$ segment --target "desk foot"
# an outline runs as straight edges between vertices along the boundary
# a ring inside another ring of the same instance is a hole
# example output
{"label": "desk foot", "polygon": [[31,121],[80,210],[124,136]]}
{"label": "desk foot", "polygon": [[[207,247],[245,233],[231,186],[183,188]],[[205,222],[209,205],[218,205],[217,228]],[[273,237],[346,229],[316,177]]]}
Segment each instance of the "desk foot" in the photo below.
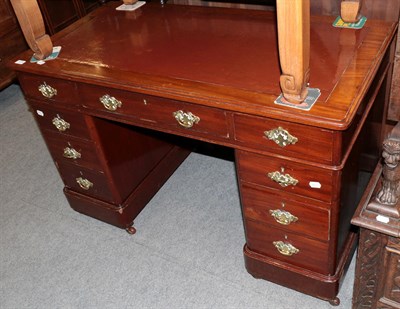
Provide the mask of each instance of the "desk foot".
{"label": "desk foot", "polygon": [[339,306],[340,304],[340,299],[337,297],[332,300],[329,300],[329,303],[333,306]]}
{"label": "desk foot", "polygon": [[132,235],[136,233],[136,229],[132,226],[126,228],[127,233]]}

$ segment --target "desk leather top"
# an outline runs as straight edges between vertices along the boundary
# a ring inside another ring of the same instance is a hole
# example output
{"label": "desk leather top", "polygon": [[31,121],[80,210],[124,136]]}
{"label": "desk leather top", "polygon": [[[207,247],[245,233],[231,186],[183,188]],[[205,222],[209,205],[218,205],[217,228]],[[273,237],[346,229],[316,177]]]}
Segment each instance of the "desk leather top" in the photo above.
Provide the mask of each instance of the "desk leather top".
{"label": "desk leather top", "polygon": [[[339,29],[332,26],[333,17],[313,17],[311,24],[311,68],[310,87],[321,88],[321,96],[316,105],[308,112],[275,105],[273,101],[280,94],[279,81],[280,72],[278,55],[276,21],[275,12],[174,5],[147,4],[133,12],[115,11],[116,3],[105,6],[53,37],[54,46],[62,46],[62,50],[57,60],[48,61],[42,66],[36,64],[10,65],[16,70],[82,81],[134,91],[247,113],[337,129],[343,129],[348,126],[357,109],[364,93],[395,30],[395,25],[379,21],[368,21],[362,30]],[[30,59],[32,52],[28,51],[14,59]]]}

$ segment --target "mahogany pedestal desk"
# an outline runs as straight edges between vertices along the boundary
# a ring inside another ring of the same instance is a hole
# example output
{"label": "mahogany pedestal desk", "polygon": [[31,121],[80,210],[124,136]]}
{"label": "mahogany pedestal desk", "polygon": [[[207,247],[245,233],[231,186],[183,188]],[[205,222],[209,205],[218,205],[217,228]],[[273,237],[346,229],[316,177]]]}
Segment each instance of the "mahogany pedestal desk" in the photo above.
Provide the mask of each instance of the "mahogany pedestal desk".
{"label": "mahogany pedestal desk", "polygon": [[276,37],[276,20],[273,12],[172,5],[147,4],[133,12],[115,11],[116,4],[108,4],[54,36],[53,44],[63,47],[58,58],[41,65],[29,62],[33,52],[28,51],[13,60],[27,60],[24,64],[9,64],[18,73],[20,84],[65,185],[64,190],[72,209],[133,232],[132,221],[188,154],[183,137],[226,146],[234,148],[246,237],[244,252],[246,268],[250,274],[335,303],[341,279],[354,251],[357,236],[349,224],[359,198],[353,193],[359,183],[358,172],[368,166],[366,158],[376,164],[379,152],[369,132],[376,132],[381,125],[385,109],[396,24],[370,20],[362,30],[339,29],[332,27],[333,18],[316,16],[311,19],[311,73],[310,86],[321,89],[321,97],[310,112],[273,104],[280,93],[279,82],[280,73]]}

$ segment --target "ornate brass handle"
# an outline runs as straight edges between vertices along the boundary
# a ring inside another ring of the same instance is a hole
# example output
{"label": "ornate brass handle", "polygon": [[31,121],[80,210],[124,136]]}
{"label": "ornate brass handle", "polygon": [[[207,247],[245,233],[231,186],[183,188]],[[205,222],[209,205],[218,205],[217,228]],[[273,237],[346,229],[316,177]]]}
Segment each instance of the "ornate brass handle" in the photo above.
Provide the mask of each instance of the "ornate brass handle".
{"label": "ornate brass handle", "polygon": [[53,96],[57,95],[57,90],[49,85],[46,84],[46,82],[43,82],[38,88],[38,89],[44,97],[48,98],[52,98]]}
{"label": "ornate brass handle", "polygon": [[122,102],[113,97],[107,94],[99,98],[100,102],[104,105],[105,108],[109,110],[114,111],[122,106]]}
{"label": "ornate brass handle", "polygon": [[284,147],[288,145],[297,143],[298,139],[298,138],[292,135],[286,130],[279,126],[278,128],[273,129],[269,131],[265,131],[264,133],[266,137],[270,140],[274,141],[277,144],[282,147]]}
{"label": "ornate brass handle", "polygon": [[289,243],[286,243],[282,241],[274,241],[273,244],[279,252],[281,254],[287,256],[291,256],[298,253],[300,250],[295,247]]}
{"label": "ornate brass handle", "polygon": [[85,179],[81,177],[77,178],[76,177],[76,181],[82,189],[87,190],[89,190],[92,186],[93,188],[93,183],[88,180],[89,179]]}
{"label": "ornate brass handle", "polygon": [[298,221],[298,217],[297,217],[293,215],[289,212],[278,209],[274,210],[271,210],[269,211],[272,217],[280,224],[284,225],[288,225],[294,222]]}
{"label": "ornate brass handle", "polygon": [[57,117],[53,118],[52,123],[60,132],[63,132],[70,128],[70,123],[69,123],[63,119],[59,116],[57,114]]}
{"label": "ornate brass handle", "polygon": [[72,159],[76,159],[81,158],[81,153],[78,152],[78,151],[71,147],[67,147],[65,148],[64,149],[63,155],[65,158]]}
{"label": "ornate brass handle", "polygon": [[291,185],[295,186],[298,182],[298,180],[294,178],[289,174],[282,174],[278,171],[274,171],[276,172],[272,172],[268,173],[268,177],[272,180],[278,183],[280,186],[285,187]]}
{"label": "ornate brass handle", "polygon": [[192,125],[199,123],[200,119],[199,117],[195,115],[190,112],[184,112],[181,110],[174,112],[173,115],[174,117],[180,125],[186,128],[190,128],[194,126]]}

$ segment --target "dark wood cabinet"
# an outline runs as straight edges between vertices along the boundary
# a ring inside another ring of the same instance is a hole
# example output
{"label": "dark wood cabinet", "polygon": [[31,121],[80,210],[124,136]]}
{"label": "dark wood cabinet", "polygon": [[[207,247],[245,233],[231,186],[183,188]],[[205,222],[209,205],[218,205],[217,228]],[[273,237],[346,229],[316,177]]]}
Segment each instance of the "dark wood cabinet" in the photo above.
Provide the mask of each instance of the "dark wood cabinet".
{"label": "dark wood cabinet", "polygon": [[383,155],[382,162],[378,164],[351,223],[360,226],[360,237],[355,278],[353,298],[353,309],[370,308],[389,309],[400,308],[400,199],[400,162],[398,154],[400,150],[400,123],[397,123],[389,136],[383,144]]}
{"label": "dark wood cabinet", "polygon": [[9,0],[0,0],[0,90],[8,85],[13,81],[15,77],[15,73],[11,70],[6,67],[6,60],[15,55],[26,49],[27,45],[23,36],[17,20],[15,16],[11,5]]}
{"label": "dark wood cabinet", "polygon": [[48,33],[51,35],[57,32],[66,27],[100,6],[100,5],[106,1],[92,0],[56,0],[58,1],[50,0],[38,0],[38,3],[43,15]]}

